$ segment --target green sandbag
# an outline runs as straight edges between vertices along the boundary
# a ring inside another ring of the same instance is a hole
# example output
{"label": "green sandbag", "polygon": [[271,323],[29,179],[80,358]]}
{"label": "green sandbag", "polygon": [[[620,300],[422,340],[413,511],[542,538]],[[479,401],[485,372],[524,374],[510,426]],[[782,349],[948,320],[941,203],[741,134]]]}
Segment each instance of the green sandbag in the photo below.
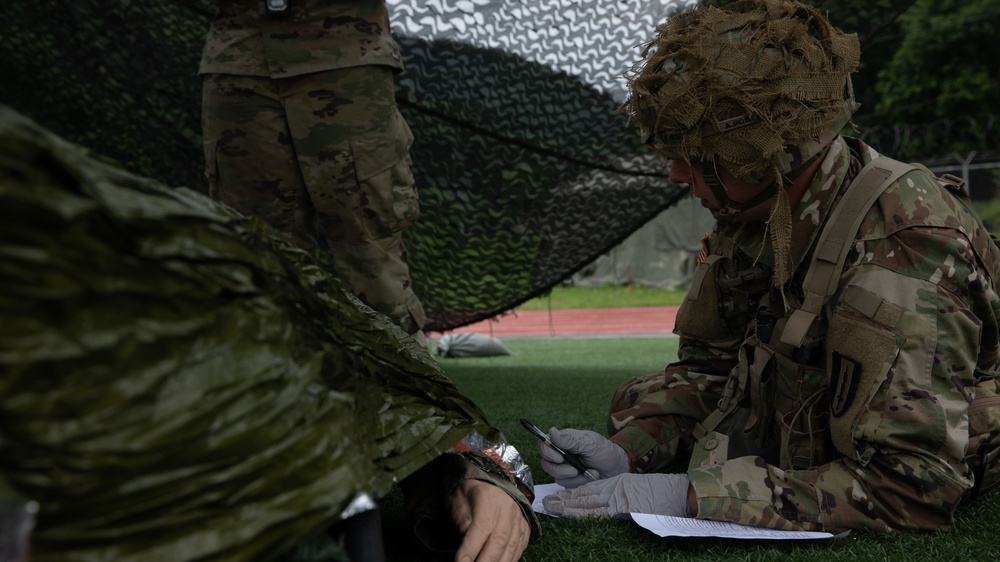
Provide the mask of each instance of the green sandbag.
{"label": "green sandbag", "polygon": [[496,438],[480,410],[454,387],[427,352],[395,326],[343,291],[338,282],[272,229],[192,191],[168,188],[125,171],[118,165],[61,140],[6,107],[0,106],[0,475],[22,497],[40,504],[32,560],[223,560],[264,558],[324,529],[453,445],[473,429]]}

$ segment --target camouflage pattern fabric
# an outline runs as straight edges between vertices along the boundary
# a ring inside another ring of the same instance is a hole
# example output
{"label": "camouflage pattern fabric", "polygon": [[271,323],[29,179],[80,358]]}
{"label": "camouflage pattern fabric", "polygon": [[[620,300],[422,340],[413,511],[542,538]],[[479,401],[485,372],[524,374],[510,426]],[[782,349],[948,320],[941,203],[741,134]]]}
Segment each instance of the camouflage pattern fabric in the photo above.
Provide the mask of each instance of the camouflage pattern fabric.
{"label": "camouflage pattern fabric", "polygon": [[[994,483],[1000,427],[997,373],[1000,251],[975,214],[956,196],[923,171],[912,171],[890,186],[866,214],[833,298],[798,349],[781,342],[785,308],[770,281],[774,261],[760,224],[718,225],[708,241],[710,255],[678,315],[679,360],[660,373],[626,382],[614,397],[608,422],[613,441],[626,448],[638,472],[659,472],[677,457],[692,454],[688,473],[698,498],[698,517],[782,529],[842,531],[846,529],[941,530],[952,526],[954,509],[979,479]],[[821,226],[847,185],[876,153],[862,142],[837,137],[793,217],[793,277],[785,291],[795,307],[801,303],[803,279]],[[695,425],[731,401],[738,406],[714,431],[696,440]]]}
{"label": "camouflage pattern fabric", "polygon": [[264,76],[282,78],[353,66],[381,65],[402,68],[400,50],[390,34],[389,21],[385,0],[289,0],[286,12],[270,14],[266,11],[263,0],[216,0],[218,12],[212,22],[199,69],[200,74],[220,73],[247,76]]}
{"label": "camouflage pattern fabric", "polygon": [[[191,190],[170,188],[127,172],[114,163],[60,139],[0,105],[0,339],[0,499],[34,500],[40,506],[31,560],[242,560],[266,558],[358,511],[474,431],[496,443],[503,437],[447,378],[426,351],[383,316],[363,305],[276,230]],[[506,477],[499,484],[526,507],[528,501]]]}
{"label": "camouflage pattern fabric", "polygon": [[291,1],[289,13],[277,15],[264,14],[262,1],[219,1],[219,13],[210,28],[201,65],[204,81],[202,120],[209,193],[242,213],[262,218],[310,252],[329,251],[333,270],[360,299],[421,339],[426,316],[412,286],[402,233],[419,217],[419,203],[407,151],[414,138],[394,103],[393,66],[399,67],[399,51],[390,35],[384,2],[341,3],[325,1]]}

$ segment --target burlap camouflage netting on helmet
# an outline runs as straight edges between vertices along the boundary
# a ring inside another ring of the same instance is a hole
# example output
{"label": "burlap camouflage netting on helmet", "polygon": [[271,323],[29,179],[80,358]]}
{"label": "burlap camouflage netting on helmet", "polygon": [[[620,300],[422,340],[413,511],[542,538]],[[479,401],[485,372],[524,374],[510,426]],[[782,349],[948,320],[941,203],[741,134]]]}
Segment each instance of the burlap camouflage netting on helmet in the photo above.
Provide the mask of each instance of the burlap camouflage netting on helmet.
{"label": "burlap camouflage netting on helmet", "polygon": [[845,123],[855,108],[850,89],[849,74],[857,68],[860,51],[857,35],[847,35],[832,26],[815,7],[781,0],[743,0],[721,8],[703,7],[675,16],[657,28],[657,37],[647,46],[631,83],[631,97],[625,106],[651,139],[650,144],[670,156],[696,162],[710,155],[719,157],[736,176],[748,181],[779,180],[777,160],[787,145],[817,136],[839,123]]}
{"label": "burlap camouflage netting on helmet", "polygon": [[[547,290],[609,249],[686,193],[685,187],[668,182],[661,157],[641,144],[634,129],[625,129],[625,117],[614,112],[625,96],[597,88],[585,70],[619,76],[637,54],[632,50],[677,2],[611,3],[595,0],[572,3],[510,2],[443,3],[432,0],[390,1],[394,32],[402,51],[405,69],[397,78],[397,100],[416,137],[411,150],[421,201],[421,219],[406,235],[414,287],[427,309],[429,331],[447,330],[495,315]],[[0,101],[29,116],[60,135],[123,162],[130,170],[175,186],[205,189],[201,141],[199,57],[214,2],[207,0],[179,2],[15,0],[6,4],[0,23]],[[515,52],[515,48],[483,47],[503,32],[525,38],[509,42],[530,47],[534,59]],[[529,40],[541,21],[551,21],[545,28],[565,35]],[[564,10],[590,19],[586,25],[561,17]],[[577,75],[562,70],[562,61],[581,67]],[[449,36],[436,21],[456,21]],[[476,20],[467,18],[463,10],[475,10]],[[612,20],[609,10],[625,18]]]}

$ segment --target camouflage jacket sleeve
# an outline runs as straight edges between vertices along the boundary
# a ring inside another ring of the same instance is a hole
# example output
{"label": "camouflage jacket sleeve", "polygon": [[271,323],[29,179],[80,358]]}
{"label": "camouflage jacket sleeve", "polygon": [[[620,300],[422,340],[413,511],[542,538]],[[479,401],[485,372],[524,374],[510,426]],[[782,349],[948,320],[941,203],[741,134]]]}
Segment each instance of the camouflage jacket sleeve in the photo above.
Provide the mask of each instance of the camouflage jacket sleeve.
{"label": "camouflage jacket sleeve", "polygon": [[848,528],[946,530],[953,522],[953,510],[973,482],[963,458],[968,445],[968,407],[977,373],[996,369],[996,346],[980,349],[981,336],[996,338],[998,300],[992,284],[997,272],[992,250],[984,251],[986,235],[952,198],[934,196],[935,186],[915,184],[909,175],[903,181],[916,196],[902,202],[904,189],[889,190],[867,217],[855,246],[857,256],[845,271],[831,305],[826,354],[830,402],[829,435],[837,451],[834,461],[802,470],[782,470],[756,457],[743,457],[695,466],[716,443],[698,443],[689,474],[697,496],[698,517],[772,528],[840,531]]}
{"label": "camouflage jacket sleeve", "polygon": [[[629,456],[633,471],[641,473],[663,471],[674,459],[682,439],[686,439],[693,427],[716,409],[730,371],[736,363],[739,338],[734,335],[720,333],[711,341],[689,336],[683,332],[684,322],[678,321],[679,340],[678,361],[671,364],[662,372],[632,379],[622,386],[614,400],[609,418],[609,434],[612,441],[623,447]],[[686,300],[684,306],[689,308],[693,305]]]}

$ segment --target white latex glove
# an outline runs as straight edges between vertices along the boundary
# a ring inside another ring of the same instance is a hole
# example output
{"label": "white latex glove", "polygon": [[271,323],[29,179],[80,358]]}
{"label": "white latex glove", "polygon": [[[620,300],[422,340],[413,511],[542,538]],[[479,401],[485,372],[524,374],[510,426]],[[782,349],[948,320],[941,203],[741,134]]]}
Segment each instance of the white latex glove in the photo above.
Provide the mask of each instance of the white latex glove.
{"label": "white latex glove", "polygon": [[689,478],[684,474],[633,474],[629,473],[602,480],[594,481],[584,485],[552,494],[543,499],[544,508],[552,514],[576,517],[602,517],[625,516],[629,513],[642,513],[684,517],[690,517],[688,506]]}
{"label": "white latex glove", "polygon": [[[630,464],[627,455],[623,449],[598,433],[584,430],[550,428],[548,434],[551,442],[567,453],[576,455],[595,478],[607,478],[629,472]],[[539,451],[543,470],[555,478],[556,483],[566,488],[572,488],[593,481],[565,462],[563,456],[543,442],[539,442]]]}

